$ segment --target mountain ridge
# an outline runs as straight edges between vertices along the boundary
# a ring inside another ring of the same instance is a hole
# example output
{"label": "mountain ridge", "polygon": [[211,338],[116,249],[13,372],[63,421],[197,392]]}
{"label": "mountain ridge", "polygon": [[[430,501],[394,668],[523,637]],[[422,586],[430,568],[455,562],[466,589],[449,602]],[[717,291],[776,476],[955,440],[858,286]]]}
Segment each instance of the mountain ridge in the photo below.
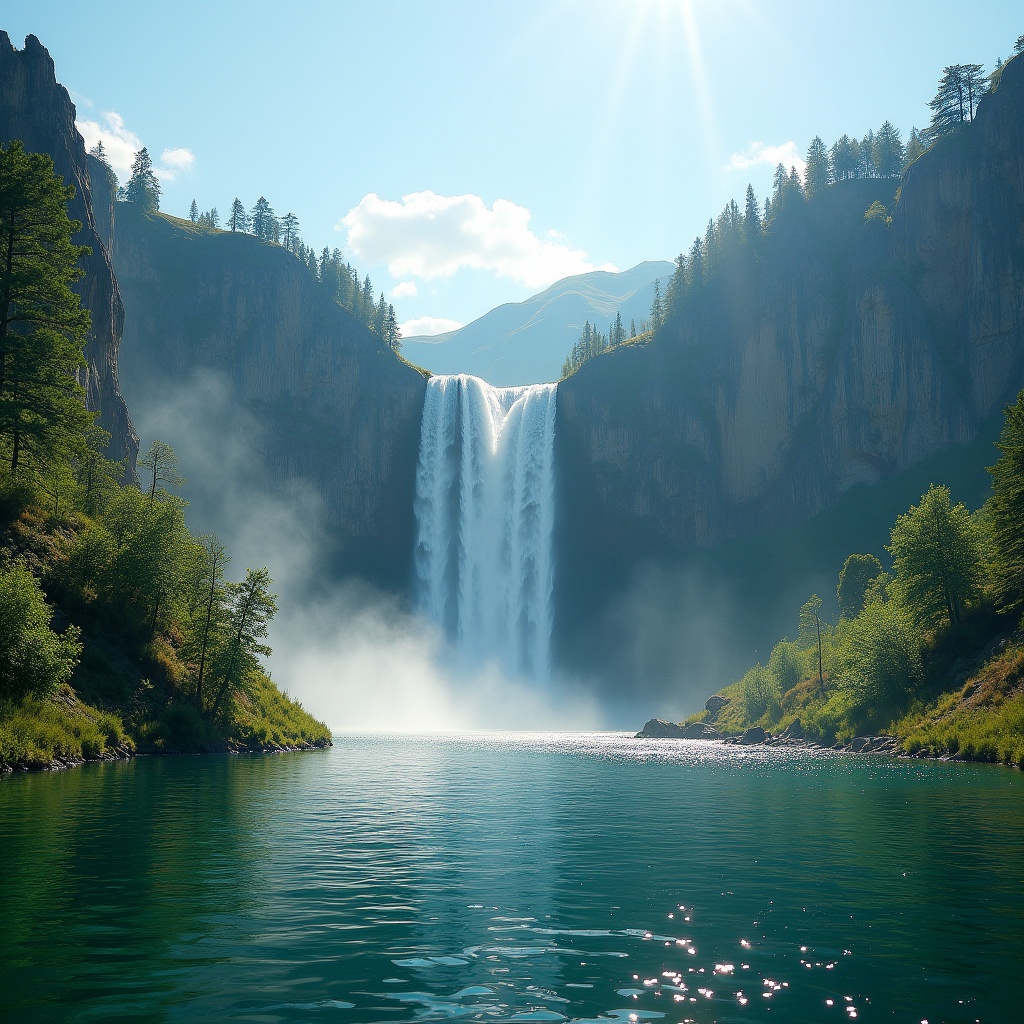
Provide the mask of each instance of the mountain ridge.
{"label": "mountain ridge", "polygon": [[471,373],[498,387],[558,381],[565,358],[583,330],[586,320],[604,330],[619,311],[628,330],[630,320],[648,316],[655,279],[666,283],[675,266],[667,261],[644,261],[623,272],[595,271],[558,280],[546,289],[522,301],[501,304],[460,329],[435,336],[414,336],[403,340],[403,355],[434,373]]}

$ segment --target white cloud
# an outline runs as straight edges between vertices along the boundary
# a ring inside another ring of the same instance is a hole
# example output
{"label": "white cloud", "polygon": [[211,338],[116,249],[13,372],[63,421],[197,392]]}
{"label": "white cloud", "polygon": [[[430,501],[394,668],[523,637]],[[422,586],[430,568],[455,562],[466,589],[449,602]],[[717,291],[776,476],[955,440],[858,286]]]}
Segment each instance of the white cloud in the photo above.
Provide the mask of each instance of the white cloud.
{"label": "white cloud", "polygon": [[433,336],[456,330],[465,325],[458,321],[441,317],[421,316],[404,322],[399,326],[403,337],[426,336]]}
{"label": "white cloud", "polygon": [[[102,140],[109,163],[123,181],[130,175],[135,153],[143,148],[143,143],[137,134],[127,128],[121,115],[114,111],[104,111],[100,121],[88,119],[76,119],[76,125],[85,142],[86,150],[91,149]],[[183,147],[175,147],[162,150],[159,163],[154,162],[153,170],[161,180],[171,181],[179,174],[190,171],[196,161],[193,151]]]}
{"label": "white cloud", "polygon": [[191,170],[195,162],[195,157],[192,151],[183,147],[164,149],[160,158],[160,166],[156,168],[157,174],[170,180],[177,174]]}
{"label": "white cloud", "polygon": [[418,291],[416,284],[411,281],[403,281],[394,286],[391,291],[392,297],[396,298],[407,297],[413,297],[417,295]]}
{"label": "white cloud", "polygon": [[557,240],[538,238],[529,227],[530,210],[502,198],[489,207],[478,195],[442,196],[428,190],[404,196],[400,202],[385,200],[373,193],[367,195],[337,223],[337,230],[347,230],[349,251],[370,261],[386,263],[393,277],[448,278],[464,267],[491,271],[532,288],[543,288],[557,280],[596,269],[617,270],[611,263],[595,268],[584,251]]}
{"label": "white cloud", "polygon": [[757,141],[751,143],[744,153],[733,153],[727,165],[729,170],[741,170],[764,164],[774,168],[780,163],[788,169],[795,167],[802,178],[806,167],[806,162],[800,154],[794,141],[789,141],[773,147]]}
{"label": "white cloud", "polygon": [[121,116],[113,111],[107,111],[102,114],[102,123],[94,120],[80,119],[76,121],[76,125],[85,142],[86,150],[91,149],[102,140],[110,166],[123,178],[130,174],[134,154],[143,147],[140,138],[133,132],[127,129]]}

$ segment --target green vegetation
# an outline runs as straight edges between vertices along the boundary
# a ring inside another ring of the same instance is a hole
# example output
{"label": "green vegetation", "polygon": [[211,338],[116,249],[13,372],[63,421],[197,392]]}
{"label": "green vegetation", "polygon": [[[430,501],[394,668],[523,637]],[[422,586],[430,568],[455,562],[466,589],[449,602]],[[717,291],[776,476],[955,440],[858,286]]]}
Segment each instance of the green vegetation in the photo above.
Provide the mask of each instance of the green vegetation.
{"label": "green vegetation", "polygon": [[844,563],[837,589],[840,617],[834,625],[821,620],[821,600],[815,594],[800,610],[797,641],[781,640],[774,648],[766,666],[756,665],[722,693],[732,699],[716,718],[718,728],[737,732],[756,724],[777,733],[798,719],[806,733],[823,743],[845,742],[857,735],[880,733],[895,735],[907,751],[1024,765],[1024,624],[1018,616],[1024,600],[1022,495],[1024,484],[1024,390],[1006,411],[998,462],[990,468],[994,492],[973,516],[962,504],[953,505],[948,487],[934,485],[893,525],[887,550],[893,562],[890,574],[873,554],[853,554]]}
{"label": "green vegetation", "polygon": [[185,503],[169,490],[182,483],[173,449],[157,440],[140,461],[144,486],[119,483],[126,468],[103,457],[107,435],[94,424],[73,373],[80,365],[90,317],[69,285],[80,275],[75,264],[86,250],[70,244],[75,225],[65,211],[73,192],[55,176],[50,158],[26,153],[16,141],[0,151],[0,242],[7,249],[0,275],[0,766],[40,767],[53,762],[147,751],[247,749],[330,743],[329,731],[275,688],[261,667],[268,624],[277,609],[267,569],[249,569],[238,584],[225,579],[228,554],[215,537],[193,538],[185,524]]}

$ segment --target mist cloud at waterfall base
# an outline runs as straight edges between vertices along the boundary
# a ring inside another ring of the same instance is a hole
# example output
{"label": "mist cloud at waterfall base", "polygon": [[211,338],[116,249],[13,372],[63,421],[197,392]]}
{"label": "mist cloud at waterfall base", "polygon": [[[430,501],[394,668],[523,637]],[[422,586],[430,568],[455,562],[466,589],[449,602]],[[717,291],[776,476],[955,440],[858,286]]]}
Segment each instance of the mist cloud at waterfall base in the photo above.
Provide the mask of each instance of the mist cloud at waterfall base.
{"label": "mist cloud at waterfall base", "polygon": [[459,666],[454,652],[439,630],[405,608],[402,601],[367,584],[325,578],[323,563],[334,542],[322,498],[310,482],[293,478],[272,493],[258,481],[265,426],[239,403],[226,376],[202,370],[160,402],[138,402],[136,420],[144,451],[153,437],[165,440],[176,448],[187,481],[182,494],[191,502],[186,516],[194,532],[216,531],[232,557],[227,575],[240,579],[247,567],[268,566],[280,609],[269,630],[273,653],[268,666],[276,683],[334,730],[422,732],[494,728],[510,729],[595,728],[606,722],[598,702],[580,683],[543,685],[506,676],[495,665]]}
{"label": "mist cloud at waterfall base", "polygon": [[274,653],[271,665],[275,680],[335,731],[426,732],[480,729],[593,729],[607,724],[599,702],[581,686],[556,683],[548,685],[508,677],[496,665],[460,666],[450,645],[433,626],[401,607],[400,602],[361,584],[344,584],[330,599],[296,606],[281,615],[275,625]]}

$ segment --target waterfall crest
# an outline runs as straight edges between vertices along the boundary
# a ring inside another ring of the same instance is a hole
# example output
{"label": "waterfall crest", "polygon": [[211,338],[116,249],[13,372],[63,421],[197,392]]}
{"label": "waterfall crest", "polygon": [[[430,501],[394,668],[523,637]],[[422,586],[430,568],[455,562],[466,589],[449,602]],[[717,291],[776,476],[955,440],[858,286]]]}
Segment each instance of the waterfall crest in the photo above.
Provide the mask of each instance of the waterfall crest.
{"label": "waterfall crest", "polygon": [[556,384],[498,389],[473,376],[431,376],[424,405],[416,483],[415,599],[422,612],[445,629],[462,657],[474,664],[496,659],[508,672],[543,680],[549,677],[553,579],[552,538],[554,519],[554,442]]}

